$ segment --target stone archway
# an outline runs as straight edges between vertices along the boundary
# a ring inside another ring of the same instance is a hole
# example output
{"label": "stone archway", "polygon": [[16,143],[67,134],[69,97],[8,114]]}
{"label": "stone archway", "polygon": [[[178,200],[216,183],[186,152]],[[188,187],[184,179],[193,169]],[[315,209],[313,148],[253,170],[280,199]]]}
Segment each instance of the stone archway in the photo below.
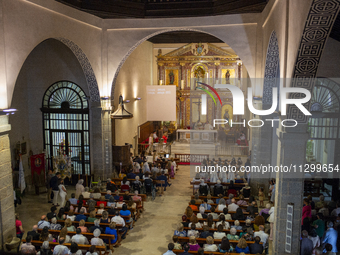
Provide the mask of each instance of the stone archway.
{"label": "stone archway", "polygon": [[[292,87],[300,87],[305,88],[312,92],[314,85],[314,78],[316,78],[318,68],[322,53],[335,21],[340,9],[340,0],[313,0],[307,17],[302,35],[292,76],[293,80]],[[307,123],[309,117],[305,115],[295,106],[289,105],[287,113],[289,119],[294,119],[301,123]],[[292,98],[304,98],[303,94],[294,93],[289,96]],[[306,108],[310,108],[310,103],[306,103]]]}
{"label": "stone archway", "polygon": [[265,69],[264,78],[263,93],[262,104],[271,106],[272,102],[272,88],[277,86],[277,76],[278,72],[279,60],[279,52],[278,41],[277,36],[275,31],[273,31],[270,37],[267,50]]}
{"label": "stone archway", "polygon": [[132,47],[130,49],[121,61],[118,66],[114,76],[111,88],[111,100],[113,100],[114,99],[115,85],[120,71],[123,65],[126,60],[137,47],[144,42],[150,38],[151,38],[154,36],[164,33],[178,31],[187,31],[203,33],[211,35],[218,38],[218,37],[213,34],[210,33],[205,31],[195,29],[183,28],[178,28],[174,29],[167,29],[159,31],[158,31],[147,36],[140,40]]}
{"label": "stone archway", "polygon": [[52,38],[61,42],[67,46],[73,53],[78,60],[83,70],[87,83],[90,95],[90,101],[95,102],[100,102],[100,97],[97,80],[96,77],[89,60],[86,55],[80,47],[76,44],[70,40],[65,38],[58,37],[56,38]]}

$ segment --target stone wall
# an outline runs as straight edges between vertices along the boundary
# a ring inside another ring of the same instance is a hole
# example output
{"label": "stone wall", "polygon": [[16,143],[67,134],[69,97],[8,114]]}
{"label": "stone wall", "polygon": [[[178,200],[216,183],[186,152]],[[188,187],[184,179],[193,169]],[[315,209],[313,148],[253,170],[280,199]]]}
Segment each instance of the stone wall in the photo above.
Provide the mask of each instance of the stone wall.
{"label": "stone wall", "polygon": [[10,146],[9,137],[8,133],[10,130],[10,126],[8,123],[8,116],[0,116],[0,223],[0,247],[3,244],[9,235],[15,236],[16,232],[15,231],[14,203],[12,173],[11,163]]}

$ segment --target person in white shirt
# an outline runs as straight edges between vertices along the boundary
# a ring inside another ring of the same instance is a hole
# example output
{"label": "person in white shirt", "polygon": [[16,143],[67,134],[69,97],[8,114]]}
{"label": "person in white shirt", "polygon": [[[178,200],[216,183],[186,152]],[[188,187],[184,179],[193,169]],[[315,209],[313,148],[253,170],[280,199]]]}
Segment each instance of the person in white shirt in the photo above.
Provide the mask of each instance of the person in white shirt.
{"label": "person in white shirt", "polygon": [[254,233],[254,237],[259,236],[261,239],[262,244],[263,242],[263,246],[264,248],[267,241],[269,235],[264,232],[264,226],[262,225],[259,226],[259,231]]}
{"label": "person in white shirt", "polygon": [[213,130],[213,126],[207,121],[204,126],[204,130]]}
{"label": "person in white shirt", "polygon": [[98,252],[95,252],[96,247],[93,245],[92,245],[89,250],[85,255],[98,255]]}
{"label": "person in white shirt", "polygon": [[221,229],[229,229],[230,227],[229,221],[228,223],[225,219],[225,215],[223,214],[222,213],[219,217],[219,219],[220,221],[216,223],[216,227],[219,227],[217,226],[222,225],[223,228]]}
{"label": "person in white shirt", "polygon": [[220,224],[217,228],[217,232],[214,232],[214,236],[213,234],[214,239],[223,239],[221,238],[226,237],[226,233],[224,232],[223,231],[223,225]]}
{"label": "person in white shirt", "polygon": [[99,237],[101,233],[102,232],[98,229],[95,229],[93,233],[94,237],[91,240],[91,245],[100,246],[105,246],[104,241],[100,238]]}
{"label": "person in white shirt", "polygon": [[231,212],[235,212],[239,207],[235,202],[237,201],[233,198],[231,201],[231,203],[232,204],[228,205],[228,211]]}
{"label": "person in white shirt", "polygon": [[214,244],[214,238],[213,238],[210,236],[209,235],[206,239],[207,244],[204,245],[204,251],[217,251],[218,248],[216,244]]}
{"label": "person in white shirt", "polygon": [[340,203],[338,200],[336,207],[337,205],[336,209],[335,209],[331,212],[331,216],[333,216],[337,217],[340,213]]}
{"label": "person in white shirt", "polygon": [[169,243],[168,246],[168,251],[163,254],[164,255],[176,255],[173,251],[174,248],[174,246],[175,248],[174,243]]}
{"label": "person in white shirt", "polygon": [[74,242],[78,244],[89,244],[88,240],[85,236],[81,234],[81,230],[82,229],[78,228],[76,230],[76,235],[75,235],[71,238],[72,242]]}
{"label": "person in white shirt", "polygon": [[114,223],[119,224],[123,226],[124,228],[125,226],[125,221],[119,214],[119,209],[118,211],[117,209],[116,214],[113,218],[112,216],[111,222],[116,222]]}
{"label": "person in white shirt", "polygon": [[63,245],[65,240],[64,238],[60,238],[59,241],[59,245],[55,246],[53,251],[53,255],[65,255],[69,254],[69,250],[67,246]]}
{"label": "person in white shirt", "polygon": [[196,230],[196,225],[194,224],[191,225],[191,230],[188,230],[187,235],[187,237],[194,236],[197,238],[199,237],[199,231]]}
{"label": "person in white shirt", "polygon": [[91,194],[89,191],[89,187],[85,187],[85,191],[83,192],[82,193],[83,197],[87,199],[90,198],[90,194]]}
{"label": "person in white shirt", "polygon": [[226,206],[226,202],[224,198],[221,198],[219,201],[219,203],[217,207],[217,211],[221,211],[221,213]]}

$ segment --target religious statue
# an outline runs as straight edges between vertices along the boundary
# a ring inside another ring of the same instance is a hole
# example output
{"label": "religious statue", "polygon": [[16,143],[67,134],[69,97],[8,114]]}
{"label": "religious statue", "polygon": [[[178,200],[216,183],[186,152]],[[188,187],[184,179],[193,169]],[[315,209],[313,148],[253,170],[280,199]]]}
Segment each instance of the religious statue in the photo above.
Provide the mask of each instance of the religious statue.
{"label": "religious statue", "polygon": [[170,85],[173,85],[174,83],[174,74],[172,69],[169,74],[169,79]]}
{"label": "religious statue", "polygon": [[226,80],[226,84],[230,84],[230,72],[228,69],[225,75]]}
{"label": "religious statue", "polygon": [[229,126],[229,120],[230,116],[229,115],[228,110],[225,110],[225,112],[223,116],[224,119],[227,120],[226,126]]}

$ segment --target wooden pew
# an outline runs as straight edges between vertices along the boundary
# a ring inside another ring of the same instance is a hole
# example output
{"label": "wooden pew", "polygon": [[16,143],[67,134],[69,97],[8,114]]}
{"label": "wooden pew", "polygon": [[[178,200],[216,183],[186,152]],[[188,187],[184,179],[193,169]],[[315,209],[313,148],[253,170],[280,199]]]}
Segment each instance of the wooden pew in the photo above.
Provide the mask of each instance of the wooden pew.
{"label": "wooden pew", "polygon": [[[182,237],[178,236],[178,241],[181,243],[189,242],[189,237]],[[196,238],[196,242],[200,244],[206,244],[206,238]],[[238,242],[238,240],[229,240],[230,244],[234,244],[234,246],[236,246]],[[214,239],[214,244],[221,244],[222,240],[220,239]],[[255,242],[253,241],[246,241],[247,245],[252,244]]]}
{"label": "wooden pew", "polygon": [[[131,218],[131,216],[121,216],[125,221],[125,222],[130,220]],[[96,218],[98,218],[98,219],[102,217],[102,215],[100,214],[96,214]],[[108,219],[109,217],[110,219],[116,215],[108,215]],[[89,216],[90,214],[88,213],[84,213],[85,216]],[[74,213],[75,215],[79,215],[81,213]],[[74,222],[76,222],[75,220]]]}
{"label": "wooden pew", "polygon": [[[218,255],[225,255],[225,253],[218,252],[204,251],[204,254],[211,255],[211,254]],[[180,254],[184,252],[184,250],[174,250],[172,251],[176,254]],[[228,253],[228,255],[238,255],[241,253]],[[197,254],[197,251],[189,251],[190,254]],[[256,255],[254,254],[246,254],[249,255]]]}
{"label": "wooden pew", "polygon": [[[217,228],[215,229],[209,229],[209,232],[216,232],[218,231]],[[223,232],[230,233],[230,229],[223,229]],[[197,231],[202,232],[203,230],[203,228],[196,228]],[[187,230],[191,230],[191,228],[189,227],[184,227],[184,230],[189,231]],[[238,233],[242,233],[242,230],[237,230]]]}
{"label": "wooden pew", "polygon": [[[247,183],[234,183],[233,186],[237,189],[239,190],[243,188],[246,184]],[[199,185],[200,183],[200,181],[190,181],[190,185],[192,185],[193,189],[193,194],[195,194],[194,184],[195,185]],[[217,183],[211,182],[204,182],[209,185],[209,189],[210,188]],[[228,187],[231,184],[229,183],[220,183],[224,186]]]}
{"label": "wooden pew", "polygon": [[[198,221],[203,222],[203,221],[207,221],[207,219],[204,219],[198,218]],[[241,224],[245,224],[245,220],[239,220],[240,225]],[[234,220],[224,220],[226,221],[230,223],[230,222],[233,223],[236,221]],[[213,219],[214,222],[218,222],[220,220],[218,219]],[[189,222],[190,222],[190,219],[186,220]],[[254,223],[254,221],[251,221],[251,223]]]}
{"label": "wooden pew", "polygon": [[[107,254],[109,253],[106,250],[106,246],[96,246],[96,250],[100,252],[101,253],[103,252]],[[44,242],[40,241],[33,240],[32,239],[31,244],[37,247],[41,247],[43,243]],[[78,244],[78,248],[81,250],[86,250],[88,251],[90,249],[91,245],[82,245]],[[50,248],[54,248],[56,246],[60,244],[56,242],[49,242],[49,246]],[[71,247],[71,243],[65,243],[63,244],[69,248]],[[26,240],[21,240],[24,242],[26,242]]]}
{"label": "wooden pew", "polygon": [[[105,234],[101,233],[101,235],[99,237],[102,239],[108,239],[109,241],[110,249],[113,249],[111,243],[111,241],[115,239],[115,236],[113,235]],[[91,239],[94,237],[93,233],[80,233],[83,235],[88,239],[88,240],[90,244]],[[49,230],[49,232],[50,234],[59,236],[60,234],[60,230]],[[77,235],[76,234],[76,232],[68,231],[67,234],[71,236]],[[42,229],[38,229],[38,233],[41,233],[42,231]],[[119,232],[118,230],[117,233]],[[118,239],[117,240],[118,242]]]}
{"label": "wooden pew", "polygon": [[[216,199],[220,198],[217,196],[212,196],[211,199],[216,202]],[[208,197],[206,196],[199,196],[199,199],[203,200]],[[234,197],[234,198],[236,201],[241,200],[237,197]],[[228,197],[224,196],[223,197],[225,200],[230,199]],[[195,199],[195,196],[193,195],[192,194],[191,199]],[[249,198],[244,198],[244,200],[249,200]]]}

